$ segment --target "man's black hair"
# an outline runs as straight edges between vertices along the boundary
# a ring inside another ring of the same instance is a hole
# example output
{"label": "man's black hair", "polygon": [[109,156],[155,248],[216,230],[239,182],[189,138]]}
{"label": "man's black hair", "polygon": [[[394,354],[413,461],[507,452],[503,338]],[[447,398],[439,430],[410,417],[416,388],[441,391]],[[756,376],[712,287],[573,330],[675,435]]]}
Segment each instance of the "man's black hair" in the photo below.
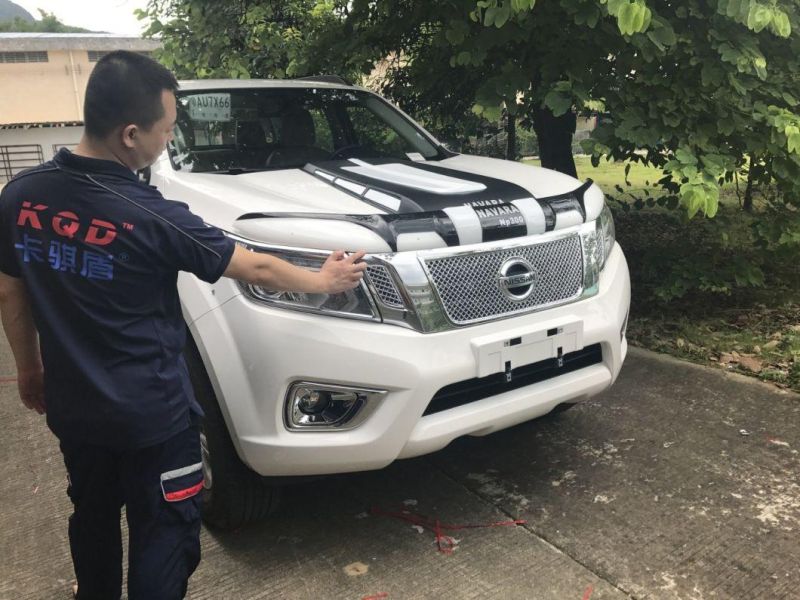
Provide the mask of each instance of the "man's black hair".
{"label": "man's black hair", "polygon": [[164,115],[161,97],[163,90],[175,92],[178,88],[177,80],[170,71],[155,61],[141,54],[125,51],[114,51],[102,57],[97,63],[88,81],[84,105],[84,120],[86,133],[91,137],[102,140],[118,127],[133,124],[147,130]]}

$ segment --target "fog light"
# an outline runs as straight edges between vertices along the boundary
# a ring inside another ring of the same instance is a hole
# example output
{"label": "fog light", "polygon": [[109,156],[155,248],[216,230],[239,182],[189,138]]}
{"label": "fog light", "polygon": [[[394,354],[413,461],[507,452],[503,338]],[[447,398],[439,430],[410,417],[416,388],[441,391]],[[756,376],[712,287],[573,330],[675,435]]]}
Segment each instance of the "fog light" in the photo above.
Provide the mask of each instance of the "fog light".
{"label": "fog light", "polygon": [[299,410],[305,414],[316,414],[323,411],[328,404],[330,399],[327,394],[322,394],[316,390],[312,390],[301,387],[296,390],[295,395],[296,400]]}
{"label": "fog light", "polygon": [[345,387],[337,385],[308,382],[296,382],[290,386],[286,396],[285,421],[287,428],[294,430],[345,430],[354,428],[364,421],[376,407],[377,403],[387,392],[383,390]]}

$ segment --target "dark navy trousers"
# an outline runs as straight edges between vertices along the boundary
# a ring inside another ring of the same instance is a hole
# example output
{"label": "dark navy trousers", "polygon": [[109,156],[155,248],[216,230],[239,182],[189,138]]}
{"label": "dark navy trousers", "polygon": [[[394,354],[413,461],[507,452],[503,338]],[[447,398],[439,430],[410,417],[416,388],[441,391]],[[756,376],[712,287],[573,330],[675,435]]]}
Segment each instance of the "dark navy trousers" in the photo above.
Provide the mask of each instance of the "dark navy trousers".
{"label": "dark navy trousers", "polygon": [[159,445],[133,450],[118,450],[99,446],[60,442],[69,478],[68,494],[75,509],[69,521],[69,539],[78,586],[78,600],[120,600],[122,587],[121,507],[125,505],[129,534],[128,561],[128,600],[181,600],[185,595],[189,578],[200,561],[200,514],[203,480],[198,426],[192,426]]}

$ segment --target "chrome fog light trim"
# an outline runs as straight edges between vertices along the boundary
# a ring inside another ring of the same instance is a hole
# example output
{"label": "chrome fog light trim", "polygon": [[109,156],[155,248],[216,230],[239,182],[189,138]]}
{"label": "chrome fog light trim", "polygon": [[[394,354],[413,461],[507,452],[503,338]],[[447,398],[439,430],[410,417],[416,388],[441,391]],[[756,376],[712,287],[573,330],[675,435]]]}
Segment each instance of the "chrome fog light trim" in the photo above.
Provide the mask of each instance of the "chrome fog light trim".
{"label": "chrome fog light trim", "polygon": [[622,341],[625,337],[628,323],[629,315],[629,309],[626,313],[620,332],[620,341]]}
{"label": "chrome fog light trim", "polygon": [[299,381],[291,384],[286,392],[284,418],[287,429],[294,431],[341,431],[353,429],[363,423],[375,409],[380,401],[388,392],[384,390],[369,389],[305,381]]}

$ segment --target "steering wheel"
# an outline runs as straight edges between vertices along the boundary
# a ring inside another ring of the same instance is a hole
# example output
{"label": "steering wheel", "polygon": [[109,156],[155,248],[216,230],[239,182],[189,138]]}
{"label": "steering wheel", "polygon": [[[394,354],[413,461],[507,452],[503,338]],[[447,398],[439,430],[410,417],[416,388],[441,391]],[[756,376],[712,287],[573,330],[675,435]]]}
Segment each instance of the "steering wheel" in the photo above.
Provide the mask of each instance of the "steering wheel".
{"label": "steering wheel", "polygon": [[344,158],[344,153],[351,150],[364,147],[364,144],[350,144],[342,147],[332,152],[328,160],[334,160],[338,158]]}

